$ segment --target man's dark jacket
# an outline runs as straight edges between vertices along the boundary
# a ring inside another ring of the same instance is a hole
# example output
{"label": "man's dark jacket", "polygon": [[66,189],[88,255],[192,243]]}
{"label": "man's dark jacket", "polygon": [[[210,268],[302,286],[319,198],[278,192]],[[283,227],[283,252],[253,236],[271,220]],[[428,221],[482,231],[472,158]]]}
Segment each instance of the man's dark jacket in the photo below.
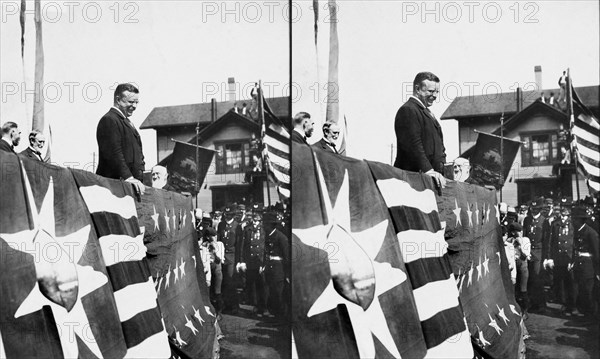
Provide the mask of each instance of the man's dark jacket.
{"label": "man's dark jacket", "polygon": [[138,132],[133,126],[128,124],[122,114],[112,107],[108,113],[103,116],[98,124],[96,136],[99,148],[99,162],[96,174],[110,178],[121,179],[126,179],[132,176],[138,180],[143,181],[143,171],[145,166],[141,140]]}
{"label": "man's dark jacket", "polygon": [[338,153],[332,149],[327,143],[324,139],[322,139],[311,146],[314,148],[317,148],[327,152],[336,153]]}
{"label": "man's dark jacket", "polygon": [[11,153],[15,153],[12,146],[8,143],[2,139],[0,139],[0,151],[10,152]]}
{"label": "man's dark jacket", "polygon": [[442,131],[438,122],[429,111],[417,100],[411,97],[398,111],[395,118],[395,129],[397,140],[397,155],[394,166],[401,169],[416,172],[426,172],[433,169],[443,174],[443,168],[446,161],[446,157]]}
{"label": "man's dark jacket", "polygon": [[31,149],[31,147],[26,148],[26,149],[19,153],[19,155],[25,158],[27,158],[39,161],[44,162],[42,158]]}
{"label": "man's dark jacket", "polygon": [[291,135],[291,141],[303,144],[309,144],[301,134],[294,130],[292,130]]}

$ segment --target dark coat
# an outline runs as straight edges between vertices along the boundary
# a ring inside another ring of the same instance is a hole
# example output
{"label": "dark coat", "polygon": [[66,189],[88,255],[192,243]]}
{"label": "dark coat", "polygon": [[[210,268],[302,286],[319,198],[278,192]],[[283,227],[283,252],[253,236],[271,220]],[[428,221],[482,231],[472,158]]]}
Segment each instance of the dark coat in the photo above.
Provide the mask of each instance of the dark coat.
{"label": "dark coat", "polygon": [[523,224],[523,236],[530,238],[532,259],[540,260],[546,259],[548,244],[550,238],[548,229],[549,225],[544,216],[541,214],[537,219],[530,215],[525,218]]}
{"label": "dark coat", "polygon": [[96,174],[109,178],[122,179],[126,179],[132,176],[138,180],[143,181],[143,173],[145,164],[144,159],[141,140],[138,132],[134,127],[129,125],[121,114],[116,109],[111,108],[108,113],[103,116],[98,124],[96,136],[99,148],[99,162]]}
{"label": "dark coat", "polygon": [[230,224],[224,221],[219,223],[217,230],[218,236],[219,241],[223,242],[225,251],[225,259],[227,265],[231,263],[236,264],[240,262],[241,247],[243,240],[243,235],[241,226],[234,219]]}
{"label": "dark coat", "polygon": [[39,161],[44,162],[42,158],[35,153],[31,148],[32,147],[29,147],[27,148],[18,154],[21,156],[21,157]]}
{"label": "dark coat", "polygon": [[446,161],[446,156],[441,127],[438,122],[428,110],[414,98],[409,98],[407,102],[401,106],[396,115],[395,120],[395,129],[397,140],[397,155],[394,166],[401,169],[416,172],[426,172],[432,169],[443,174],[443,168]]}
{"label": "dark coat", "polygon": [[[582,279],[592,278],[596,275],[600,275],[600,263],[599,259],[600,253],[600,241],[598,233],[587,224],[576,232],[574,240],[574,257],[575,277]],[[581,252],[590,254],[592,256],[579,256]]]}
{"label": "dark coat", "polygon": [[320,149],[327,152],[335,153],[337,154],[338,153],[337,150],[335,151],[330,147],[324,139],[321,139],[321,140],[312,145],[312,147],[316,149]]}
{"label": "dark coat", "polygon": [[574,229],[572,224],[568,220],[565,224],[560,220],[554,220],[551,226],[551,236],[549,252],[549,258],[554,260],[555,265],[567,266],[572,260],[574,238]]}
{"label": "dark coat", "polygon": [[263,265],[265,246],[265,233],[262,227],[256,229],[251,225],[247,225],[243,231],[243,242],[241,249],[240,262],[246,263],[249,268],[257,268]]}
{"label": "dark coat", "polygon": [[1,139],[0,140],[0,151],[11,152],[11,153],[15,153],[13,148],[10,144],[5,141]]}
{"label": "dark coat", "polygon": [[308,143],[305,139],[301,134],[294,130],[292,130],[291,133],[291,141],[299,143],[308,145]]}

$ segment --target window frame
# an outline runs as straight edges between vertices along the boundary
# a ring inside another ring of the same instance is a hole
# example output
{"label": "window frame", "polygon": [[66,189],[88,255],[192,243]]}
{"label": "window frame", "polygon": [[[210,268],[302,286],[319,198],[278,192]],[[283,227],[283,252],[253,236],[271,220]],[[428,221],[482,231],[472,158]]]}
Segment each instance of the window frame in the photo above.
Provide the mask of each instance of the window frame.
{"label": "window frame", "polygon": [[[223,140],[214,142],[214,146],[217,153],[215,157],[215,174],[221,175],[224,174],[235,174],[244,173],[250,165],[249,163],[250,159],[250,147],[248,139],[234,139],[232,140]],[[239,170],[228,169],[232,165],[227,165],[227,158],[225,152],[225,145],[241,145],[241,165]],[[221,147],[223,151],[221,155],[219,155]]]}
{"label": "window frame", "polygon": [[[560,161],[560,154],[558,153],[559,147],[557,131],[555,130],[545,130],[541,131],[533,131],[521,132],[519,133],[520,139],[523,144],[521,146],[521,167],[550,166]],[[532,136],[547,136],[548,140],[548,159],[545,161],[534,161],[533,158]],[[555,150],[557,154],[554,154]]]}

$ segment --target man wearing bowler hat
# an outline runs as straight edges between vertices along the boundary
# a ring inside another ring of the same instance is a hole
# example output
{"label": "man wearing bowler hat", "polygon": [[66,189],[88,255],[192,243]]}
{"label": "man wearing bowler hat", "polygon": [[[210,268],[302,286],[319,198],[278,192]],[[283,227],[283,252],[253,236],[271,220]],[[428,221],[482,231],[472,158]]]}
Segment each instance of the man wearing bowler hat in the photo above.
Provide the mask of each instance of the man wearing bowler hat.
{"label": "man wearing bowler hat", "polygon": [[523,227],[524,237],[529,237],[531,244],[531,258],[528,264],[529,273],[528,288],[528,292],[530,296],[531,304],[531,311],[544,311],[546,308],[546,303],[542,279],[540,273],[542,268],[543,254],[545,254],[544,247],[548,247],[546,241],[550,237],[545,234],[549,231],[546,227],[548,224],[541,212],[544,202],[544,198],[537,198],[531,202],[530,209],[530,214],[524,220]]}
{"label": "man wearing bowler hat", "polygon": [[589,226],[586,222],[588,218],[587,211],[584,206],[575,206],[572,211],[572,219],[575,232],[574,242],[573,261],[568,267],[573,270],[574,282],[574,291],[576,304],[582,313],[587,314],[594,314],[597,309],[593,294],[594,282],[600,281],[599,244],[599,234]]}

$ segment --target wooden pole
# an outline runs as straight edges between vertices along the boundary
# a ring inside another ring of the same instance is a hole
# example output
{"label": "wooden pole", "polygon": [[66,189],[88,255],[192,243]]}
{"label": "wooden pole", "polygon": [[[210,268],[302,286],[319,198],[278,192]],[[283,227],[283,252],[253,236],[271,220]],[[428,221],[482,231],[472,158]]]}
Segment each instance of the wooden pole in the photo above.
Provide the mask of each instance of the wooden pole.
{"label": "wooden pole", "polygon": [[573,107],[572,88],[572,83],[570,75],[570,69],[567,69],[567,85],[567,111],[570,121],[570,125],[571,153],[574,158],[575,162],[575,176],[576,188],[577,200],[580,201],[580,192],[578,170],[578,155],[576,146],[574,146],[572,141],[574,122],[575,122],[574,115]]}

